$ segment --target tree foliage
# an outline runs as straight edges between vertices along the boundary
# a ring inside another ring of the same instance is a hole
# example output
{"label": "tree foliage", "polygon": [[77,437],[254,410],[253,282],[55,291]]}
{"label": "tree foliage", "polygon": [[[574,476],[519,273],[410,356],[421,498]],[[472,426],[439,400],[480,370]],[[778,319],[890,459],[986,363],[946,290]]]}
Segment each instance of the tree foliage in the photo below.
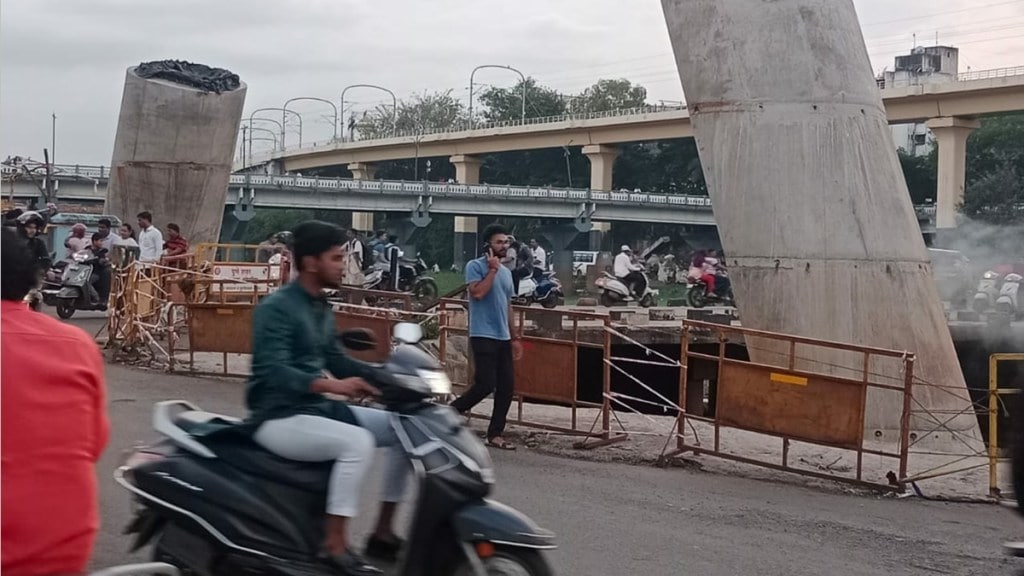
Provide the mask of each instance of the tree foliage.
{"label": "tree foliage", "polygon": [[384,105],[377,106],[356,123],[360,137],[369,138],[381,138],[395,133],[412,134],[422,134],[453,127],[467,123],[468,115],[465,106],[452,95],[452,90],[421,94],[413,96],[411,100],[398,101],[397,112],[393,111],[391,107]]}

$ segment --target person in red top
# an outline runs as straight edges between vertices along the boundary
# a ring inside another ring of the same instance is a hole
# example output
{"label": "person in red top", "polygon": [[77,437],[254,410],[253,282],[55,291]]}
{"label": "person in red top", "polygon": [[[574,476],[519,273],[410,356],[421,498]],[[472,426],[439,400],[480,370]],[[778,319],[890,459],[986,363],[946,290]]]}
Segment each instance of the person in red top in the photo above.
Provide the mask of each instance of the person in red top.
{"label": "person in red top", "polygon": [[168,238],[163,245],[164,250],[162,260],[166,265],[181,268],[185,268],[188,249],[188,243],[184,236],[181,235],[179,225],[174,223],[167,224]]}
{"label": "person in red top", "polygon": [[0,574],[24,576],[79,573],[85,570],[99,526],[97,483],[94,467],[108,441],[109,427],[106,411],[103,359],[95,342],[82,330],[28,309],[22,300],[36,281],[34,258],[12,230],[3,227],[0,250],[0,436]]}

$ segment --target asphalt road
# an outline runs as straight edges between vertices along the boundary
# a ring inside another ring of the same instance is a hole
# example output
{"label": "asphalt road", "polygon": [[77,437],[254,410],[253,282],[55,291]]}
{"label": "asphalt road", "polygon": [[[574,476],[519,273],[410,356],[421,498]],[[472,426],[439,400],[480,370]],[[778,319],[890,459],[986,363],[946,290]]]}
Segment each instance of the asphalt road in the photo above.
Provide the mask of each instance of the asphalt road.
{"label": "asphalt road", "polygon": [[[558,575],[732,576],[739,574],[778,575],[903,575],[948,574],[989,576],[1014,573],[1024,567],[1024,561],[1002,557],[1000,547],[1002,540],[1024,537],[1024,523],[1007,509],[991,505],[959,504],[863,496],[684,469],[661,469],[563,459],[520,450],[494,453],[499,483],[494,497],[516,507],[558,534],[560,549],[549,555]],[[123,452],[138,442],[151,439],[150,414],[153,401],[184,397],[210,410],[239,415],[243,412],[241,382],[180,377],[111,365],[107,373],[113,433],[109,447],[99,467],[103,527],[96,546],[93,564],[96,568],[145,558],[125,554],[130,541],[119,533],[129,519],[129,497],[110,477]],[[73,321],[95,334],[102,320],[84,317]],[[355,526],[359,543],[372,518],[368,512]],[[363,502],[373,502],[375,473],[368,483]]]}

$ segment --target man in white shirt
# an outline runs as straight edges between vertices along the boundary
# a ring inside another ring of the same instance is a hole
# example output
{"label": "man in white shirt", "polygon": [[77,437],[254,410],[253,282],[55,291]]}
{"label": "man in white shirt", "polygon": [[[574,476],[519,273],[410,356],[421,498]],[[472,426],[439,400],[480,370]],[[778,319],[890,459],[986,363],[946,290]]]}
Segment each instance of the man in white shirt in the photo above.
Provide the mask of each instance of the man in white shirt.
{"label": "man in white shirt", "polygon": [[636,297],[641,297],[646,291],[646,279],[642,273],[643,267],[633,261],[631,249],[628,245],[621,245],[620,252],[615,258],[613,268],[615,276],[625,284]]}
{"label": "man in white shirt", "polygon": [[348,285],[362,286],[364,277],[363,272],[364,265],[363,261],[363,246],[361,242],[358,238],[358,231],[351,227],[346,233],[347,240],[345,246],[345,262],[343,284]]}
{"label": "man in white shirt", "polygon": [[140,229],[138,241],[140,249],[139,261],[145,263],[158,263],[162,255],[164,241],[162,233],[152,224],[152,214],[146,210],[138,214],[138,224]]}
{"label": "man in white shirt", "polygon": [[542,246],[541,247],[536,239],[530,239],[530,245],[533,255],[534,260],[533,265],[538,268],[545,270],[547,269],[546,258],[546,252]]}

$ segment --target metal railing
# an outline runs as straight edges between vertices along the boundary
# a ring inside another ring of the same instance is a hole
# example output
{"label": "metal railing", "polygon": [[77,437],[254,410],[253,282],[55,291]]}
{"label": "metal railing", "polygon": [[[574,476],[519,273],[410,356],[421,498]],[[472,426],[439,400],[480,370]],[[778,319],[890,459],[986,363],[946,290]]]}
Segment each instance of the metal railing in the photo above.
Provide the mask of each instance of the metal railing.
{"label": "metal railing", "polygon": [[517,199],[642,205],[651,204],[694,209],[711,209],[710,197],[621,191],[599,191],[587,189],[518,186],[470,185],[451,183],[392,181],[388,180],[361,180],[342,178],[312,178],[293,176],[247,175],[237,174],[230,177],[230,185],[248,187],[296,188],[314,190],[334,190],[374,194],[411,196],[416,195],[433,196]]}
{"label": "metal railing", "polygon": [[876,78],[876,83],[881,90],[933,84],[942,84],[958,82],[967,82],[997,78],[1012,77],[1024,75],[1024,66],[1015,66],[984,70],[972,71],[957,74],[956,76],[949,75],[916,76],[887,82],[884,76]]}

